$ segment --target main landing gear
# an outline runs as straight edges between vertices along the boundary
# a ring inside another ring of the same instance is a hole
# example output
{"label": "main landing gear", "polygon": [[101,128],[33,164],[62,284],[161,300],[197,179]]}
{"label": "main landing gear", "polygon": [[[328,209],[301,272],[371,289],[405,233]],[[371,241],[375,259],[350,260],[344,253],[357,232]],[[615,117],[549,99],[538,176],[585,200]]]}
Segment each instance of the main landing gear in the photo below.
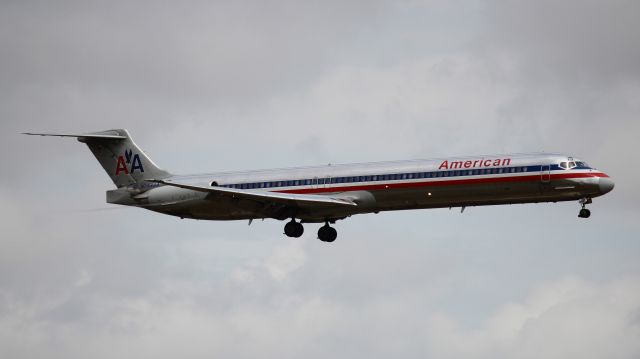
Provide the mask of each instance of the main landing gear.
{"label": "main landing gear", "polygon": [[296,238],[301,237],[304,232],[304,228],[302,224],[298,222],[295,221],[295,219],[293,219],[285,225],[284,230],[285,235]]}
{"label": "main landing gear", "polygon": [[[290,220],[292,221],[287,222],[284,228],[284,234],[289,237],[297,238],[301,237],[304,232],[304,228],[301,222],[295,222],[295,219]],[[324,242],[333,242],[337,237],[337,231],[326,222],[318,231],[318,239]]]}
{"label": "main landing gear", "polygon": [[579,213],[578,217],[581,218],[589,218],[591,214],[591,211],[585,207],[587,206],[585,205],[592,203],[592,202],[591,198],[584,198],[580,200],[581,207],[582,207]]}
{"label": "main landing gear", "polygon": [[318,230],[318,237],[321,241],[326,242],[334,242],[337,237],[337,232],[334,227],[329,226],[328,222]]}

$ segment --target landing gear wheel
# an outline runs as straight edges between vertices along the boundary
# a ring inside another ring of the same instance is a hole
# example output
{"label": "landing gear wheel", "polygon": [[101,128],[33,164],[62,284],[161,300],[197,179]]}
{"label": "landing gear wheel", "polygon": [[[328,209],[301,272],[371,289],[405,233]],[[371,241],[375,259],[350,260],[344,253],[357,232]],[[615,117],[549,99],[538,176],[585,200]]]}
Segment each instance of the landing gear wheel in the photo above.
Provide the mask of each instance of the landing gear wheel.
{"label": "landing gear wheel", "polygon": [[337,237],[337,231],[332,227],[331,227],[327,224],[326,224],[318,230],[318,237],[321,241],[326,242],[334,242]]}
{"label": "landing gear wheel", "polygon": [[293,219],[285,225],[284,230],[285,235],[289,237],[299,238],[304,232],[304,228],[302,224],[297,222],[296,223]]}
{"label": "landing gear wheel", "polygon": [[589,218],[591,214],[590,210],[586,208],[586,205],[592,203],[592,199],[590,198],[584,198],[579,201],[581,205],[582,208],[580,209],[578,217],[581,218]]}
{"label": "landing gear wheel", "polygon": [[591,211],[588,209],[584,208],[580,210],[578,217],[581,218],[589,218],[591,214]]}

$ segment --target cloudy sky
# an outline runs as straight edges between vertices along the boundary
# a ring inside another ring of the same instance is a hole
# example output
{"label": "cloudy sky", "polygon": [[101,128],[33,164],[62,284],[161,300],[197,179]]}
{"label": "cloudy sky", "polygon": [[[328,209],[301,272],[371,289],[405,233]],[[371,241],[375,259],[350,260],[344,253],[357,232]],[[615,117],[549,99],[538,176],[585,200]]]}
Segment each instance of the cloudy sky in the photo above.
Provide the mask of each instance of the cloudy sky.
{"label": "cloudy sky", "polygon": [[[3,167],[0,184],[0,358],[254,358],[258,357],[305,358],[640,358],[640,174],[636,158],[640,126],[640,3],[636,1],[360,1],[4,1],[0,2],[0,150]],[[577,219],[578,203],[471,208],[463,214],[445,209],[358,216],[338,223],[339,239],[331,245],[316,240],[313,224],[301,240],[284,239],[281,222],[211,222],[182,220],[136,209],[106,205],[104,192],[114,186],[85,147],[71,139],[21,137],[23,131],[86,132],[128,127],[141,147],[162,167],[180,173],[505,152],[554,151],[574,154],[610,174],[616,182],[615,191],[594,201],[590,220]]]}

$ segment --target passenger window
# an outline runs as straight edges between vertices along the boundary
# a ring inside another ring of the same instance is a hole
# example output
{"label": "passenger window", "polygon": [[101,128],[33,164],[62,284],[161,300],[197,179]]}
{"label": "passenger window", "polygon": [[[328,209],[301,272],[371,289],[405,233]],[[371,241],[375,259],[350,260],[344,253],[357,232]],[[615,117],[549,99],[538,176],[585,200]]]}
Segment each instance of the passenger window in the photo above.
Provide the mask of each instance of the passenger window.
{"label": "passenger window", "polygon": [[570,169],[576,167],[576,166],[575,162],[571,161],[573,162],[569,162],[569,167]]}

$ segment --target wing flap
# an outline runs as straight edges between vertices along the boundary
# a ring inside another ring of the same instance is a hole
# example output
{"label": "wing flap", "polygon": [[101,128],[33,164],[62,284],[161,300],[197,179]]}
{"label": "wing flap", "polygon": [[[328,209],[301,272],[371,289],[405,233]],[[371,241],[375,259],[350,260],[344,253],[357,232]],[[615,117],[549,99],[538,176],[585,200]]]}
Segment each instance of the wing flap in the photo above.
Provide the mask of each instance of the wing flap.
{"label": "wing flap", "polygon": [[346,206],[357,206],[357,204],[350,200],[321,195],[296,194],[277,192],[244,190],[238,189],[219,187],[209,187],[197,185],[175,182],[168,180],[151,179],[146,181],[207,193],[214,193],[225,197],[240,198],[261,202],[272,202],[303,207],[317,206],[321,205],[325,206],[329,205]]}

